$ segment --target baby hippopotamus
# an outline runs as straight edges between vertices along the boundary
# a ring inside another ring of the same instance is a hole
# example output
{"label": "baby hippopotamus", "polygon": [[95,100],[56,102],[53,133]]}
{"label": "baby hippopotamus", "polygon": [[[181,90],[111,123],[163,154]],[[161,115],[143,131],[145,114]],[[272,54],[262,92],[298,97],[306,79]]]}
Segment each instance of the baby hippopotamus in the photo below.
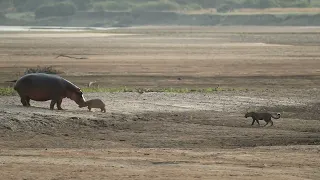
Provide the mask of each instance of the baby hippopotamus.
{"label": "baby hippopotamus", "polygon": [[84,107],[88,107],[89,111],[91,111],[91,108],[100,108],[101,110],[101,112],[106,112],[105,105],[102,101],[101,99],[90,99],[92,100],[84,101],[86,102],[82,105],[79,105],[80,108]]}

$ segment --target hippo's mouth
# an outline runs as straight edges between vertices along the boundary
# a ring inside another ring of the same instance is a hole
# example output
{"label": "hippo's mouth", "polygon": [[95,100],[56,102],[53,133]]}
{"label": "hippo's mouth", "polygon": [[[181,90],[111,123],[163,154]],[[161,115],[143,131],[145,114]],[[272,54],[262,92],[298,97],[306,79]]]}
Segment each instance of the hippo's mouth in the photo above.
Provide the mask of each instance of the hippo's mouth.
{"label": "hippo's mouth", "polygon": [[78,107],[85,107],[86,106],[85,101],[80,100],[80,101],[75,102],[80,106]]}

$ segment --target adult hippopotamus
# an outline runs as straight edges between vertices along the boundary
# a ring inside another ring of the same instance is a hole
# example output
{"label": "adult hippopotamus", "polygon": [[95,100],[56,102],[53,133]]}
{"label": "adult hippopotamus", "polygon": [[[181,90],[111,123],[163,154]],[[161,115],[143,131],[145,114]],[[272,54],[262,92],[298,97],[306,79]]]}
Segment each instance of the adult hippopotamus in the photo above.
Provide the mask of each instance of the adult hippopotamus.
{"label": "adult hippopotamus", "polygon": [[42,73],[32,73],[23,76],[16,81],[14,88],[18,93],[21,99],[21,103],[25,106],[30,106],[30,100],[39,101],[46,101],[51,100],[50,109],[53,110],[56,103],[57,105],[57,109],[62,111],[61,104],[63,98],[69,98],[76,102],[79,106],[84,104],[85,102],[81,89],[69,81],[59,76],[55,75],[48,74]]}

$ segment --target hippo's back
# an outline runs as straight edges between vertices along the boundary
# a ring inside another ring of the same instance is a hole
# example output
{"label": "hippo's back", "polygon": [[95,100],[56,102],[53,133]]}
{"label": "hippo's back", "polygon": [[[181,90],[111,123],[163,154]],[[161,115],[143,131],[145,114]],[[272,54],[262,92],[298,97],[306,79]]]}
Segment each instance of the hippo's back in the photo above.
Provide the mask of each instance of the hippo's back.
{"label": "hippo's back", "polygon": [[17,81],[14,87],[14,89],[19,90],[17,89],[24,88],[48,88],[60,86],[62,85],[61,80],[61,79],[59,76],[41,73],[31,73],[33,74],[29,74],[25,75],[19,79]]}
{"label": "hippo's back", "polygon": [[23,94],[35,100],[48,100],[56,96],[60,96],[65,92],[64,89],[64,85],[63,80],[59,76],[41,73],[31,73],[33,74],[28,74],[22,77],[18,80],[17,81],[14,87],[14,88],[19,94]]}

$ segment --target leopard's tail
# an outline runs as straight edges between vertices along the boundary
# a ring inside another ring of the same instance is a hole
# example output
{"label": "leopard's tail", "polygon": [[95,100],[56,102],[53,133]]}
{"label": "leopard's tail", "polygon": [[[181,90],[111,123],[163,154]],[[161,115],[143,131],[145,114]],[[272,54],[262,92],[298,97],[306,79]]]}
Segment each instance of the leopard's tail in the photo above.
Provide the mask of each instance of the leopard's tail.
{"label": "leopard's tail", "polygon": [[277,116],[273,116],[271,113],[272,118],[277,119],[279,119],[281,115],[280,113],[277,113]]}

